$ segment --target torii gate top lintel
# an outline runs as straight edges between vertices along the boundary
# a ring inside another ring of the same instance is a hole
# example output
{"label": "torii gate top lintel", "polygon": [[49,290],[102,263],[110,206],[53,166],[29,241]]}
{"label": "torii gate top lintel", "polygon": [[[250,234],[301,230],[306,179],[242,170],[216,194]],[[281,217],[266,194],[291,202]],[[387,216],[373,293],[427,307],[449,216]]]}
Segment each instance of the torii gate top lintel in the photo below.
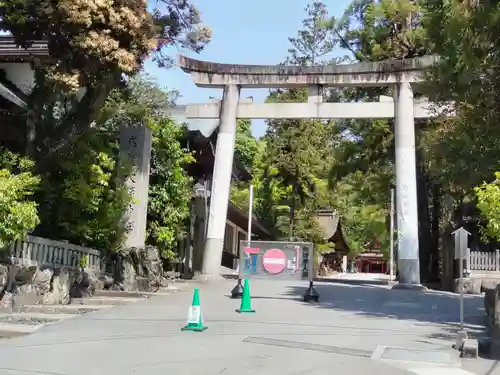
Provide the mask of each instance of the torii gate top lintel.
{"label": "torii gate top lintel", "polygon": [[437,61],[437,56],[426,56],[410,59],[390,60],[375,62],[364,62],[349,64],[305,66],[269,65],[257,65],[223,64],[198,60],[180,54],[178,65],[187,73],[191,73],[194,83],[199,87],[222,87],[228,84],[235,84],[241,87],[256,88],[293,87],[313,85],[332,86],[385,86],[400,82],[401,73],[406,73],[408,82],[421,82],[423,78],[423,71]]}

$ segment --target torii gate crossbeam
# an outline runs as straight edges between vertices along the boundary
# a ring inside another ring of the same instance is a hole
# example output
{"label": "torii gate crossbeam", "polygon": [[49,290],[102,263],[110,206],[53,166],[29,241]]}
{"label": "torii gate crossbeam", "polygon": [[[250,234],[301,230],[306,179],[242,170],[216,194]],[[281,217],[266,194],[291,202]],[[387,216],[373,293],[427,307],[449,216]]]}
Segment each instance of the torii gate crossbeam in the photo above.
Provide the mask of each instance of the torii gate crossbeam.
{"label": "torii gate crossbeam", "polygon": [[[414,101],[412,85],[424,81],[424,70],[436,61],[436,57],[430,56],[414,59],[327,66],[316,66],[308,67],[235,65],[206,62],[180,56],[179,65],[185,72],[190,73],[197,87],[223,88],[223,101],[187,106],[187,118],[221,118],[217,142],[212,186],[210,215],[204,252],[202,273],[208,278],[219,276],[230,186],[237,118],[395,118],[396,180],[398,235],[398,252],[399,288],[420,290],[418,223],[414,118],[428,118],[433,115],[426,101]],[[394,87],[394,100],[372,103],[323,103],[323,87],[344,87],[348,86],[363,87],[367,86]],[[308,87],[309,92],[308,103],[291,104],[287,103],[257,104],[239,101],[241,88],[268,88],[272,87]]]}

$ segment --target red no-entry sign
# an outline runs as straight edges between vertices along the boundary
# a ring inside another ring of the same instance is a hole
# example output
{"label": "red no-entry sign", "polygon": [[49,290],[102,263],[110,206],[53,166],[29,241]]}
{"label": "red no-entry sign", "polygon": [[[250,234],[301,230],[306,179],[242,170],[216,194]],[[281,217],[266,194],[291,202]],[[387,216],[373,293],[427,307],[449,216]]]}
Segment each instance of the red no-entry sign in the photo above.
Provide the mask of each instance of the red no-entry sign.
{"label": "red no-entry sign", "polygon": [[272,274],[276,274],[280,273],[285,269],[287,260],[285,253],[283,251],[276,249],[270,249],[265,252],[263,256],[262,261],[263,266],[266,271]]}

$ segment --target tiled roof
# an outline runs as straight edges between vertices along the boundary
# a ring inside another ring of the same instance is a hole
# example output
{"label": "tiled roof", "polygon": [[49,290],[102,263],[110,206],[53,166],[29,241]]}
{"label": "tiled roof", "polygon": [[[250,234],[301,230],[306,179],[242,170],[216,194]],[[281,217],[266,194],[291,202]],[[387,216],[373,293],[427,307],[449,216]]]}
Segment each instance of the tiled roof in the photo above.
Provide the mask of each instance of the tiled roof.
{"label": "tiled roof", "polygon": [[0,61],[21,61],[25,59],[30,56],[44,56],[48,55],[48,47],[47,42],[43,41],[34,41],[28,49],[17,46],[12,37],[10,36],[0,36]]}

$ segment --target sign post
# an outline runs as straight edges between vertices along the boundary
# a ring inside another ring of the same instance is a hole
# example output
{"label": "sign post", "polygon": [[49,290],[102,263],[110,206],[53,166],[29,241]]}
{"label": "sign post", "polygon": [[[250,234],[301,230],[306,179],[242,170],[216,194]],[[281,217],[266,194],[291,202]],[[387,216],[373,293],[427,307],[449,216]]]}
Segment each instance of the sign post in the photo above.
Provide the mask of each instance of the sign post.
{"label": "sign post", "polygon": [[[249,249],[251,246],[251,240],[253,212],[253,185],[249,185],[249,199],[248,214],[247,235],[246,244]],[[242,283],[240,262],[238,262],[237,271],[238,269],[238,278],[237,285],[232,289],[231,294],[231,298],[235,299],[242,298],[243,294],[243,288]],[[241,253],[240,256],[241,258]]]}
{"label": "sign post", "polygon": [[459,279],[460,301],[460,329],[457,335],[456,349],[460,349],[463,345],[464,341],[468,338],[468,333],[464,329],[464,280],[463,281],[464,273],[464,269],[463,264],[464,260],[468,255],[468,236],[471,234],[461,226],[460,228],[451,233],[455,236],[454,237],[455,247],[454,258],[459,261]]}
{"label": "sign post", "polygon": [[264,279],[287,280],[309,280],[309,287],[304,296],[304,301],[318,301],[319,296],[314,287],[313,282],[316,272],[314,244],[307,242],[279,241],[240,241],[240,254],[239,275],[241,279]]}
{"label": "sign post", "polygon": [[389,257],[390,265],[389,264],[390,271],[389,280],[391,283],[394,279],[394,199],[394,189],[391,189],[390,194],[390,200],[391,198],[390,207],[390,242]]}

